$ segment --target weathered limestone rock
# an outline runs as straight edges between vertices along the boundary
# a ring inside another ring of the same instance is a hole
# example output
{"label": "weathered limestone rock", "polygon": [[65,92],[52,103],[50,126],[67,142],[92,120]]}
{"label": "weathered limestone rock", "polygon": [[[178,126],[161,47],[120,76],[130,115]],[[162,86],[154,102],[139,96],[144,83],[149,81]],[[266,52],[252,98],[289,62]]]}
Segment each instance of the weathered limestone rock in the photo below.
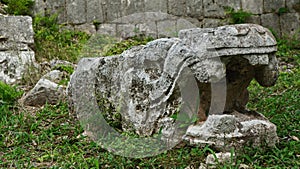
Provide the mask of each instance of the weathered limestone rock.
{"label": "weathered limestone rock", "polygon": [[177,36],[178,32],[183,29],[193,28],[198,27],[195,25],[200,25],[200,22],[196,19],[187,18],[187,19],[178,17],[164,13],[160,12],[142,12],[140,13],[136,13],[119,18],[110,22],[109,24],[105,23],[99,25],[97,33],[119,37],[126,39],[135,36],[139,35],[143,35],[150,36],[156,38],[173,37]]}
{"label": "weathered limestone rock", "polygon": [[261,22],[263,27],[264,25],[264,27],[272,29],[276,34],[276,35],[281,36],[280,23],[279,15],[271,13],[269,14],[265,14],[261,15]]}
{"label": "weathered limestone rock", "polygon": [[278,140],[276,133],[276,126],[270,122],[263,116],[254,112],[246,114],[242,114],[237,112],[235,112],[230,115],[214,115],[208,116],[208,118],[203,125],[190,126],[187,131],[186,136],[183,138],[186,140],[192,145],[200,145],[204,147],[206,145],[211,145],[215,149],[219,151],[225,152],[229,152],[231,148],[241,149],[244,145],[253,146],[268,146],[270,147],[275,146]]}
{"label": "weathered limestone rock", "polygon": [[86,13],[87,15],[86,6],[86,1],[80,0],[66,0],[67,3],[65,8],[68,15],[66,16],[68,17],[67,20],[68,21],[74,24],[81,24],[86,23]]}
{"label": "weathered limestone rock", "polygon": [[204,13],[204,17],[217,18],[221,18],[225,17],[225,11],[224,7],[230,7],[236,10],[237,10],[241,9],[240,0],[220,0],[216,1],[212,0],[203,0]]}
{"label": "weathered limestone rock", "polygon": [[245,0],[241,0],[242,5],[242,9],[245,9],[245,11],[250,12],[253,14],[262,14],[263,12],[263,6],[264,8],[263,0],[251,1]]}
{"label": "weathered limestone rock", "polygon": [[47,103],[50,104],[56,104],[63,99],[65,95],[64,90],[64,88],[56,83],[51,81],[45,78],[52,78],[51,76],[53,76],[53,72],[52,75],[46,75],[46,77],[44,78],[41,78],[32,90],[25,95],[20,101],[25,105],[30,106],[34,106],[36,107],[44,105]]}
{"label": "weathered limestone rock", "polygon": [[15,84],[21,81],[24,74],[28,69],[32,66],[36,67],[37,66],[35,62],[34,53],[29,46],[33,44],[34,40],[33,36],[34,34],[32,26],[32,21],[31,17],[25,16],[8,16],[0,15],[0,75],[0,80],[6,83],[11,84]]}
{"label": "weathered limestone rock", "polygon": [[270,13],[276,11],[277,13],[280,8],[284,8],[285,6],[285,0],[264,0],[264,12],[266,13]]}
{"label": "weathered limestone rock", "polygon": [[[253,141],[259,145],[264,141],[269,142],[271,146],[277,141],[276,132],[276,127],[258,114],[253,115],[244,108],[248,100],[248,93],[247,88],[251,80],[256,79],[262,86],[270,86],[275,83],[278,73],[275,53],[277,49],[275,39],[269,30],[258,25],[248,24],[241,24],[204,29],[196,28],[179,31],[179,38],[159,39],[142,46],[132,48],[117,56],[93,58],[85,58],[80,61],[68,87],[68,93],[71,107],[76,111],[78,117],[91,117],[93,113],[100,112],[109,120],[117,120],[120,124],[119,129],[125,131],[131,131],[139,135],[148,136],[158,133],[162,133],[163,138],[169,139],[181,132],[182,125],[189,126],[193,121],[193,117],[198,114],[200,124],[189,129],[184,139],[192,143],[211,143],[215,142],[219,145],[235,140],[241,145],[249,143],[245,138],[249,138],[249,141]],[[208,141],[202,141],[198,134],[202,132],[206,133],[205,137],[212,138]],[[220,136],[213,132],[221,130]],[[224,132],[227,137],[224,142]]]}
{"label": "weathered limestone rock", "polygon": [[24,51],[29,49],[28,45],[33,44],[34,42],[33,36],[34,34],[32,26],[32,18],[28,16],[8,16],[0,15],[0,26],[1,24],[0,31],[0,49],[1,51],[12,50],[20,50]]}
{"label": "weathered limestone rock", "polygon": [[74,28],[75,30],[87,33],[87,34],[91,35],[96,33],[96,28],[94,24],[84,24],[80,25],[76,25]]}
{"label": "weathered limestone rock", "polygon": [[[283,37],[284,36],[293,37],[297,32],[300,28],[300,14],[298,13],[285,13],[281,15],[280,18],[281,32]],[[287,25],[289,26],[286,26]]]}
{"label": "weathered limestone rock", "polygon": [[40,66],[43,71],[47,73],[40,78],[40,79],[33,88],[20,99],[20,102],[25,105],[37,107],[45,105],[46,103],[54,105],[65,99],[66,93],[66,87],[70,76],[70,72],[75,68],[74,64],[70,62],[62,60],[51,60],[50,62],[46,62],[40,63]]}
{"label": "weathered limestone rock", "polygon": [[3,51],[5,52],[0,52],[0,80],[8,84],[15,84],[21,82],[23,76],[26,72],[32,66],[36,67],[37,66],[35,62],[34,52],[32,51]]}

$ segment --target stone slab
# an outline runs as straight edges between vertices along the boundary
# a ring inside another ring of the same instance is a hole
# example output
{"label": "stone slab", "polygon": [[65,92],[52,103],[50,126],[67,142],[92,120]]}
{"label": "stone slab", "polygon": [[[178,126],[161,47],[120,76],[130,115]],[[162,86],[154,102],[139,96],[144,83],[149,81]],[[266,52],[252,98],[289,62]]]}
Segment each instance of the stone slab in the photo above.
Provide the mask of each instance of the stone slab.
{"label": "stone slab", "polygon": [[265,14],[261,15],[261,22],[262,26],[266,27],[274,31],[277,36],[281,36],[281,32],[280,23],[279,16],[277,14],[271,13],[269,14]]}
{"label": "stone slab", "polygon": [[144,0],[145,4],[145,12],[158,12],[167,13],[168,11],[168,0]]}
{"label": "stone slab", "polygon": [[187,7],[186,12],[188,17],[189,16],[195,18],[201,18],[203,15],[203,1],[201,0],[186,0],[186,9]]}
{"label": "stone slab", "polygon": [[[285,8],[285,0],[264,0],[264,5],[263,3],[264,9],[264,13],[267,13],[278,12],[280,8]],[[287,0],[289,1],[291,0]]]}
{"label": "stone slab", "polygon": [[300,27],[300,14],[298,13],[285,13],[280,16],[280,21],[282,37],[283,36],[293,37],[296,33],[299,33]]}
{"label": "stone slab", "polygon": [[176,28],[176,20],[164,20],[166,21],[161,21],[157,22],[157,27],[158,37],[162,38],[163,37],[176,37],[178,34],[178,32]]}
{"label": "stone slab", "polygon": [[0,26],[1,24],[0,31],[0,38],[2,42],[11,42],[16,43],[33,44],[34,42],[34,37],[33,39],[34,34],[32,24],[32,18],[28,16],[8,16],[0,15]]}
{"label": "stone slab", "polygon": [[300,0],[286,0],[286,6],[290,12],[296,12],[300,13]]}
{"label": "stone slab", "polygon": [[263,12],[263,0],[250,1],[248,0],[241,0],[242,4],[242,9],[245,11],[249,12],[253,14],[262,14]]}
{"label": "stone slab", "polygon": [[33,51],[1,51],[0,54],[0,80],[8,84],[16,84],[20,83],[23,77],[23,76],[28,70],[31,66],[36,66],[35,59],[34,55],[35,56]]}
{"label": "stone slab", "polygon": [[68,15],[67,16],[67,21],[74,24],[81,24],[86,23],[86,16],[87,14],[85,8],[86,10],[86,1],[80,0],[66,0],[66,10]]}
{"label": "stone slab", "polygon": [[186,16],[186,0],[168,0],[168,13],[172,15],[179,16]]}
{"label": "stone slab", "polygon": [[104,22],[104,18],[102,9],[101,0],[88,0],[86,6],[87,4],[86,11],[87,9],[87,14],[86,18],[88,23],[94,23],[92,22],[102,23]]}

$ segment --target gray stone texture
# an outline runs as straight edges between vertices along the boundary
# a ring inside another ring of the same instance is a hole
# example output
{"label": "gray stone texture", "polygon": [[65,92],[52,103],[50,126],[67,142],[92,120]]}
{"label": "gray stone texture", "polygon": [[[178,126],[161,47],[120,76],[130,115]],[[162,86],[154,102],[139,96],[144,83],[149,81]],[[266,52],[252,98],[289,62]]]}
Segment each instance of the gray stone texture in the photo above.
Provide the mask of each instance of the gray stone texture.
{"label": "gray stone texture", "polygon": [[241,0],[242,4],[242,9],[245,11],[250,12],[254,14],[262,14],[263,12],[263,6],[264,8],[263,0],[250,1],[248,0]]}
{"label": "gray stone texture", "polygon": [[[63,23],[68,21],[72,22],[74,20],[68,20],[69,16],[72,18],[73,18],[72,15],[77,15],[73,13],[78,13],[80,9],[81,8],[82,10],[84,6],[79,6],[81,7],[74,8],[72,8],[76,10],[77,11],[68,12],[68,9],[66,8],[66,4],[68,5],[72,5],[69,3],[73,3],[73,0],[67,1],[69,0],[48,0],[44,1],[46,5],[45,8],[45,14],[50,14],[50,15],[54,14],[58,14],[58,19],[59,23]],[[79,13],[78,15],[80,15]],[[81,15],[83,15],[82,13]]]}
{"label": "gray stone texture", "polygon": [[294,36],[298,31],[299,33],[300,27],[300,14],[298,13],[285,13],[280,16],[280,23],[282,36],[286,36],[290,37]]}
{"label": "gray stone texture", "polygon": [[136,28],[134,24],[118,24],[117,27],[117,37],[121,37],[123,39],[127,39],[131,37],[133,37],[139,34],[139,30]]}
{"label": "gray stone texture", "polygon": [[219,152],[221,153],[210,154],[207,156],[206,161],[206,165],[210,166],[210,168],[217,167],[215,166],[220,165],[218,166],[228,164],[235,165],[231,163],[233,162],[234,163],[235,162],[231,159],[235,159],[235,154],[229,153],[231,152],[225,152],[227,153]]}
{"label": "gray stone texture", "polygon": [[[200,125],[190,126],[187,131],[185,138],[191,145],[203,146],[210,145],[215,149],[219,151],[225,152],[229,152],[233,147],[237,150],[243,149],[245,145],[256,147],[274,147],[278,140],[276,132],[276,126],[267,120],[260,114],[255,114],[247,116],[243,114],[236,113],[233,115],[212,115],[208,117],[204,124]],[[212,159],[211,164],[214,164],[213,161]]]}
{"label": "gray stone texture", "polygon": [[138,34],[140,34],[151,37],[157,38],[158,36],[156,24],[156,22],[144,22],[146,23],[136,24],[136,29],[138,32]]}
{"label": "gray stone texture", "polygon": [[75,24],[82,24],[87,22],[86,17],[87,13],[86,8],[87,2],[82,0],[66,0],[66,10],[68,15],[67,16],[67,21],[72,23]]}
{"label": "gray stone texture", "polygon": [[225,17],[225,11],[223,7],[217,2],[219,1],[209,0],[203,0],[204,8],[204,17],[219,18]]}
{"label": "gray stone texture", "polygon": [[220,19],[215,19],[205,18],[204,20],[203,18],[202,25],[203,23],[203,28],[212,28],[225,25],[224,21]]}
{"label": "gray stone texture", "polygon": [[87,33],[87,34],[91,35],[96,33],[96,26],[94,24],[90,23],[85,23],[87,24],[76,25],[74,26],[74,30],[75,30]]}
{"label": "gray stone texture", "polygon": [[8,84],[16,84],[20,83],[23,77],[23,76],[28,70],[31,66],[36,66],[35,60],[34,56],[35,56],[33,51],[17,51],[17,49],[14,51],[1,51],[0,54],[0,81],[2,81]]}
{"label": "gray stone texture", "polygon": [[115,1],[107,0],[102,0],[101,2],[103,15],[104,21],[105,23],[110,22],[114,20],[123,16],[122,12],[123,13],[126,13],[121,11],[123,10],[120,10],[123,4],[122,5],[121,0],[113,0]]}
{"label": "gray stone texture", "polygon": [[95,22],[102,23],[104,22],[104,18],[102,9],[101,0],[88,0],[86,6],[87,4],[86,10],[87,14],[86,19],[87,19],[87,23],[91,23]]}
{"label": "gray stone texture", "polygon": [[247,23],[251,23],[261,25],[261,17],[257,15],[252,15],[248,18],[247,18],[245,22]]}
{"label": "gray stone texture", "polygon": [[97,34],[109,35],[115,37],[117,36],[117,24],[103,24],[99,25],[97,32]]}
{"label": "gray stone texture", "polygon": [[129,23],[134,24],[138,24],[148,22],[154,22],[168,20],[174,19],[173,20],[179,18],[172,15],[166,14],[168,13],[154,12],[145,12],[143,13],[137,13],[125,16],[117,19],[113,21],[112,22],[112,23],[127,24]]}
{"label": "gray stone texture", "polygon": [[176,22],[176,31],[179,32],[181,30],[186,29],[199,27],[189,21],[185,19],[178,19]]}
{"label": "gray stone texture", "polygon": [[34,35],[32,24],[32,18],[28,16],[8,16],[0,15],[0,75],[0,80],[6,83],[11,84],[16,84],[20,83],[22,79],[24,74],[28,72],[28,68],[37,66],[35,62],[34,52],[32,51],[30,47],[34,42],[33,34]]}
{"label": "gray stone texture", "polygon": [[[286,0],[268,0],[264,0],[264,13],[267,13],[278,12],[280,8],[285,8],[285,2]],[[289,1],[291,0],[287,0],[288,1]]]}
{"label": "gray stone texture", "polygon": [[[294,17],[300,12],[300,0],[257,0],[253,1],[249,0],[112,0],[57,0],[36,0],[36,5],[34,9],[35,13],[40,12],[41,14],[54,13],[58,13],[58,19],[59,23],[66,23],[72,25],[96,23],[107,24],[113,23],[122,24],[128,24],[135,23],[135,26],[164,20],[169,24],[170,16],[177,16],[183,19],[191,20],[195,19],[199,21],[192,23],[199,27],[216,27],[228,24],[225,7],[231,7],[236,11],[240,9],[255,14],[245,21],[247,23],[262,24],[265,26],[275,26],[271,29],[276,30],[279,35],[295,33],[295,31],[287,32],[289,30],[296,28],[298,23],[297,19],[289,18],[287,19],[292,22],[293,28],[284,28],[285,21],[281,21],[279,26],[284,32],[279,29],[276,20],[273,25],[270,21],[265,21],[268,18],[273,21],[278,19],[275,17],[269,17],[272,15],[262,15],[265,14],[278,14],[279,9],[288,9],[287,12],[289,16]],[[146,35],[150,35],[156,38],[158,34],[164,34],[164,32],[160,33],[153,29]],[[111,36],[122,35],[119,33],[115,33]],[[177,30],[182,26],[177,26]],[[264,19],[264,23],[260,22]],[[135,34],[133,33],[127,33],[125,34]],[[115,32],[113,31],[105,31],[108,32]],[[284,15],[282,18],[286,19]]]}
{"label": "gray stone texture", "polygon": [[168,0],[144,0],[145,4],[145,12],[158,12],[167,13],[168,11]]}
{"label": "gray stone texture", "polygon": [[[137,13],[141,13],[145,12],[145,5],[144,0],[123,0],[125,1],[121,1],[121,5],[120,7],[114,6],[112,7],[115,8],[121,11],[122,13],[121,17],[122,16],[125,16]],[[117,1],[119,3],[120,0],[114,0]]]}
{"label": "gray stone texture", "polygon": [[[121,55],[93,58],[83,58],[79,63],[76,70],[72,76],[68,88],[69,103],[73,112],[75,109],[78,117],[93,117],[99,108],[106,117],[121,116],[119,122],[123,131],[132,131],[139,135],[149,136],[160,131],[162,132],[162,138],[167,140],[178,139],[179,130],[176,126],[177,124],[172,117],[181,105],[188,116],[198,115],[199,125],[191,126],[185,135],[184,139],[193,145],[209,144],[220,150],[229,150],[234,146],[242,147],[246,144],[253,142],[255,146],[262,146],[266,141],[268,146],[273,146],[277,141],[276,126],[268,121],[265,117],[255,112],[247,111],[245,107],[248,101],[248,93],[247,88],[251,80],[255,79],[263,86],[270,86],[275,84],[278,74],[277,61],[274,54],[277,49],[275,39],[269,30],[258,25],[248,24],[224,26],[216,28],[196,28],[179,31],[179,38],[164,38],[155,40],[145,45],[134,47],[125,51]],[[194,106],[199,104],[195,98],[200,96],[200,107]],[[85,128],[93,133],[97,128]],[[189,89],[181,94],[178,89]],[[208,118],[204,117],[206,112],[210,112]],[[96,102],[85,102],[92,99]],[[211,85],[216,87],[211,91]],[[228,88],[224,88],[224,81]],[[187,103],[190,109],[186,108]]]}
{"label": "gray stone texture", "polygon": [[45,14],[45,12],[46,4],[44,0],[35,0],[34,10],[34,14],[37,15],[39,15],[44,16]]}
{"label": "gray stone texture", "polygon": [[168,0],[168,10],[169,14],[177,16],[185,16],[186,14],[186,0]]}
{"label": "gray stone texture", "polygon": [[4,48],[2,44],[13,43],[16,45],[21,44],[33,44],[34,42],[33,36],[34,34],[32,24],[32,18],[28,16],[8,16],[0,15],[0,26],[1,24],[0,30],[0,34],[1,38],[0,47]]}
{"label": "gray stone texture", "polygon": [[225,16],[225,7],[230,7],[236,10],[237,10],[241,9],[240,2],[242,0],[217,0],[219,1],[211,0],[203,0],[204,10],[204,17],[220,18],[224,18]]}
{"label": "gray stone texture", "polygon": [[273,30],[276,34],[276,35],[281,36],[281,31],[280,24],[279,15],[278,15],[274,13],[268,13],[270,14],[265,14],[261,15],[261,22],[262,26],[266,27]]}
{"label": "gray stone texture", "polygon": [[203,1],[201,0],[186,0],[186,10],[187,10],[186,12],[187,16],[190,16],[194,18],[200,18],[198,19],[202,18],[203,14]]}
{"label": "gray stone texture", "polygon": [[157,22],[157,25],[158,37],[162,38],[163,37],[176,37],[178,34],[178,32],[176,28],[176,20],[167,20],[163,21]]}
{"label": "gray stone texture", "polygon": [[292,12],[296,12],[300,13],[300,0],[286,0],[286,5],[289,11]]}
{"label": "gray stone texture", "polygon": [[38,107],[39,106],[45,105],[46,103],[51,104],[55,104],[59,103],[63,99],[65,95],[64,90],[64,88],[56,83],[44,78],[43,78],[41,79],[40,79],[32,90],[28,92],[25,96],[21,98],[21,102],[25,105]]}

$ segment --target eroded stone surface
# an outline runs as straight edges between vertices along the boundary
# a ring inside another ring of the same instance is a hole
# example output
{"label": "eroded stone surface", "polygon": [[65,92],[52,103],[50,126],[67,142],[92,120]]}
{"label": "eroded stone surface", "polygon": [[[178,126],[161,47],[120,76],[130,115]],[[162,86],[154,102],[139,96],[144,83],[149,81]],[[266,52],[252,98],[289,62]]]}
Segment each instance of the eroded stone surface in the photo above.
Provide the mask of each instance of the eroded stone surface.
{"label": "eroded stone surface", "polygon": [[33,34],[34,35],[32,24],[32,18],[28,16],[8,16],[0,15],[0,75],[0,80],[8,84],[13,84],[20,83],[24,74],[28,71],[28,68],[33,67],[37,67],[37,64],[35,62],[34,52],[32,51],[30,47],[34,42]]}
{"label": "eroded stone surface", "polygon": [[278,138],[276,134],[276,126],[267,120],[261,115],[253,112],[251,115],[246,115],[235,112],[229,115],[214,115],[208,116],[208,118],[203,125],[190,126],[187,131],[186,135],[184,139],[193,145],[203,145],[201,146],[211,145],[215,149],[220,151],[227,152],[233,147],[237,149],[241,149],[244,145],[253,146],[267,146],[272,147],[278,142]]}
{"label": "eroded stone surface", "polygon": [[[108,117],[120,116],[121,129],[132,131],[140,135],[147,136],[160,132],[166,137],[173,135],[176,130],[174,115],[181,120],[177,114],[181,105],[189,105],[191,109],[184,109],[189,118],[198,112],[199,121],[205,120],[207,115],[219,114],[209,117],[202,126],[196,126],[197,129],[189,130],[186,139],[198,144],[196,137],[202,134],[195,134],[202,131],[203,126],[208,138],[212,137],[212,140],[204,141],[205,144],[216,144],[213,142],[224,145],[224,140],[219,136],[210,136],[214,131],[219,129],[232,137],[225,141],[230,142],[234,137],[241,145],[246,142],[239,136],[244,136],[253,139],[259,144],[261,140],[268,139],[273,136],[276,141],[276,127],[264,118],[256,117],[261,120],[240,120],[252,117],[245,108],[248,98],[247,87],[252,79],[256,79],[264,86],[271,86],[277,79],[277,61],[274,54],[277,50],[275,39],[268,30],[258,25],[248,24],[243,24],[201,29],[197,28],[179,31],[179,38],[159,39],[142,46],[132,48],[116,56],[93,58],[85,58],[80,61],[77,68],[71,79],[68,89],[70,104],[77,112],[79,117],[85,115],[84,111],[95,110],[90,104],[95,104],[104,113],[109,108]],[[237,111],[244,113],[237,117],[230,115],[221,115],[225,113],[233,113]],[[85,100],[91,100],[89,107],[81,109],[87,104]],[[256,133],[249,132],[249,128],[256,129]],[[260,135],[267,134],[266,138]],[[200,96],[200,107],[198,101]],[[223,132],[219,135],[225,136]],[[234,145],[228,143],[229,147]],[[84,100],[79,99],[84,96]],[[89,90],[93,91],[91,95]]]}
{"label": "eroded stone surface", "polygon": [[0,80],[8,84],[15,84],[21,82],[23,76],[26,72],[32,66],[37,66],[35,62],[34,52],[32,51],[3,51],[5,52],[0,52]]}
{"label": "eroded stone surface", "polygon": [[[26,94],[22,99],[21,97],[21,101],[24,105],[33,106],[41,106],[47,104],[45,103],[52,104],[56,104],[63,99],[65,95],[64,90],[64,88],[56,83],[51,81],[45,78],[49,78],[50,77],[46,77],[41,79],[40,79],[32,90]],[[51,75],[46,75],[49,76]]]}

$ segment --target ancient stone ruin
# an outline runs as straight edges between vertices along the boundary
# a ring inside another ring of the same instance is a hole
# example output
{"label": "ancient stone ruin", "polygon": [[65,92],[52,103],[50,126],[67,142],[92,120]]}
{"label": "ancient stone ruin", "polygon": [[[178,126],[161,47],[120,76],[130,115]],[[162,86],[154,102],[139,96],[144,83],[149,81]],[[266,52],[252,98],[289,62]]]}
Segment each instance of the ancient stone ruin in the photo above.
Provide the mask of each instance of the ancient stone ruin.
{"label": "ancient stone ruin", "polygon": [[[277,48],[275,39],[268,29],[254,24],[240,24],[211,28],[196,28],[181,30],[178,38],[166,38],[154,40],[145,45],[132,48],[119,55],[115,56],[82,59],[79,63],[77,69],[71,78],[68,88],[68,92],[70,100],[70,107],[76,112],[79,119],[93,118],[92,113],[97,110],[101,113],[109,124],[114,124],[115,129],[122,132],[130,131],[142,136],[151,136],[155,134],[162,134],[162,140],[175,139],[184,140],[193,145],[210,145],[218,150],[226,151],[233,147],[239,148],[251,144],[257,146],[265,145],[272,146],[277,142],[276,126],[268,121],[263,115],[246,109],[249,94],[247,88],[253,78],[261,85],[267,87],[274,85],[278,75],[276,55]],[[97,135],[90,125],[85,125],[85,130],[92,136]],[[184,132],[178,128],[184,128]],[[181,137],[172,137],[176,135]]]}
{"label": "ancient stone ruin", "polygon": [[28,16],[6,16],[0,14],[0,80],[8,84],[15,84],[20,82],[23,76],[26,72],[30,66],[36,66],[35,61],[34,53],[31,47],[35,41],[33,37],[34,33],[32,26],[32,18]]}

